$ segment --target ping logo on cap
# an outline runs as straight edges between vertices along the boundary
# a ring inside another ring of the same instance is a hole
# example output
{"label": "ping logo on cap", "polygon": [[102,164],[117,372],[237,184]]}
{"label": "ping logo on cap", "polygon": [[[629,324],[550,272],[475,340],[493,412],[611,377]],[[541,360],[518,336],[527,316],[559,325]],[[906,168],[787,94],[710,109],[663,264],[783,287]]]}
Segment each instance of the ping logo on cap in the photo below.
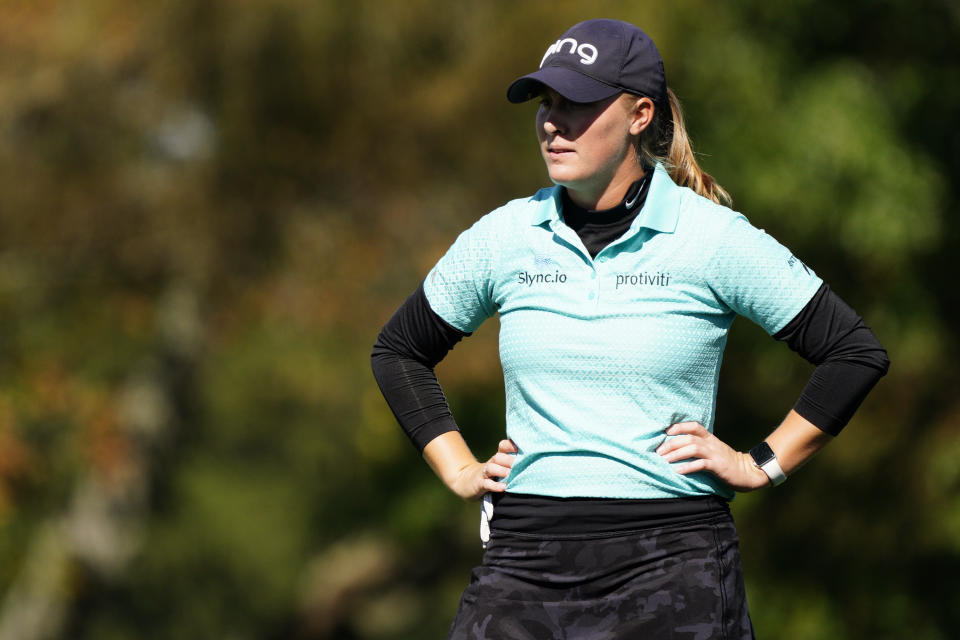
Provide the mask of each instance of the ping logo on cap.
{"label": "ping logo on cap", "polygon": [[578,44],[576,39],[568,37],[558,40],[549,46],[544,55],[540,64],[540,68],[542,68],[548,57],[557,53],[563,53],[563,47],[569,44],[569,54],[576,54],[580,56],[580,63],[586,65],[590,65],[594,63],[598,56],[598,49],[593,44],[587,43]]}

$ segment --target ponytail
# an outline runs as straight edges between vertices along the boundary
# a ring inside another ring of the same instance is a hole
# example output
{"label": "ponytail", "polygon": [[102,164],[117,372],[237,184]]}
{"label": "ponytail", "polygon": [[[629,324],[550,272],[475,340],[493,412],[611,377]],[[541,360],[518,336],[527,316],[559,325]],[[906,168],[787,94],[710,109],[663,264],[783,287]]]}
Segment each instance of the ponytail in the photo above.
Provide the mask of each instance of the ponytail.
{"label": "ponytail", "polygon": [[726,207],[732,205],[732,199],[728,192],[720,186],[712,176],[704,171],[696,161],[689,137],[685,128],[681,106],[674,93],[668,87],[667,92],[670,110],[670,118],[659,109],[655,111],[654,120],[640,136],[638,151],[640,162],[646,166],[658,163],[662,164],[676,184],[688,187],[696,193]]}

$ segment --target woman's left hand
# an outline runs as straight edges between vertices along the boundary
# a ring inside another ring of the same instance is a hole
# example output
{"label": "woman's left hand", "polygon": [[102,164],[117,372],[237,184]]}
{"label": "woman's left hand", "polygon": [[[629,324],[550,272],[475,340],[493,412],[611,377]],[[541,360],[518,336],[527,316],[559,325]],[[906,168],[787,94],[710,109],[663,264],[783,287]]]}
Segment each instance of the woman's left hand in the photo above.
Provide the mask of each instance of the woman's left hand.
{"label": "woman's left hand", "polygon": [[751,456],[747,453],[738,452],[722,441],[697,422],[685,422],[672,425],[665,432],[670,437],[655,451],[669,462],[687,461],[673,466],[678,473],[685,474],[708,471],[737,491],[749,491],[768,485],[770,480],[765,473],[755,465]]}

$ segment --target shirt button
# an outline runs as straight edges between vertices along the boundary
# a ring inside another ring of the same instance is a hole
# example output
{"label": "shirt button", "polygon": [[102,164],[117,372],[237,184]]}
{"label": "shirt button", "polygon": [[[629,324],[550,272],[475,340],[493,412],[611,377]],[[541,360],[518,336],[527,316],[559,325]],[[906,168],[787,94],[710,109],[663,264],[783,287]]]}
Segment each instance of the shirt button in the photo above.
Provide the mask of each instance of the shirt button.
{"label": "shirt button", "polygon": [[591,291],[588,295],[588,299],[593,300],[595,297],[595,292]]}
{"label": "shirt button", "polygon": [[591,279],[595,280],[597,277],[597,276],[596,272],[592,272],[591,275]]}

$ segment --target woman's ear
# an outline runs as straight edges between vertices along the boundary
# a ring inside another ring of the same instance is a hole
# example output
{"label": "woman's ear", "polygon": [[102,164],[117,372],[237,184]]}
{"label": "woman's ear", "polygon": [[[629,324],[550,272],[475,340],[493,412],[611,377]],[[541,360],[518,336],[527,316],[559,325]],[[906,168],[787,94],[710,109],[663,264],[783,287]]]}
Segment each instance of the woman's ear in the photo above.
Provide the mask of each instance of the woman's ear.
{"label": "woman's ear", "polygon": [[633,135],[639,135],[652,122],[656,108],[652,100],[647,97],[633,97],[630,101],[630,115],[631,119],[630,132]]}

